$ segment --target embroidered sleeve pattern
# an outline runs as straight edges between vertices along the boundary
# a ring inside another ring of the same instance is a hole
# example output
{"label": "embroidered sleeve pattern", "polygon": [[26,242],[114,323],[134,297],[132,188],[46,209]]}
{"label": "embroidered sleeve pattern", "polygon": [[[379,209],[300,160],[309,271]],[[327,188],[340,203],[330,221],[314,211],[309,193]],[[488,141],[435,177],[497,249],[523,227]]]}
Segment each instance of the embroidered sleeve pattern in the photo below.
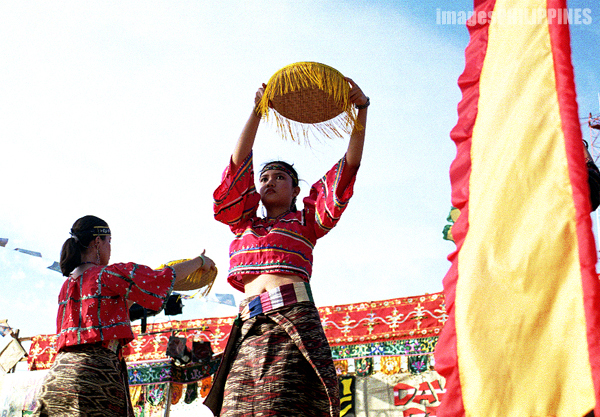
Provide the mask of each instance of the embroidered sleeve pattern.
{"label": "embroidered sleeve pattern", "polygon": [[234,173],[231,162],[224,172],[221,183],[214,193],[214,213],[215,219],[228,225],[233,228],[246,219],[254,216],[258,207],[260,200],[260,196],[256,191],[254,182],[253,163],[252,153],[242,162]]}
{"label": "embroidered sleeve pattern", "polygon": [[98,278],[101,284],[127,299],[147,308],[155,311],[159,311],[163,309],[172,291],[175,279],[175,273],[173,268],[168,266],[161,270],[155,270],[147,266],[130,263],[125,264],[114,264],[103,268]]}
{"label": "embroidered sleeve pattern", "polygon": [[340,178],[345,168],[346,162],[344,157],[328,172],[316,183],[312,186],[309,196],[303,200],[306,208],[314,206],[315,223],[314,227],[316,236],[321,237],[328,233],[337,223],[345,210],[350,199],[353,194],[353,186],[357,175],[354,175],[345,190],[339,190],[338,186]]}
{"label": "embroidered sleeve pattern", "polygon": [[59,295],[59,305],[57,319],[57,330],[58,336],[57,351],[66,346],[115,340],[119,340],[126,343],[133,338],[127,303],[128,299],[153,310],[162,310],[172,290],[175,278],[174,270],[170,267],[157,271],[145,266],[129,263],[127,264],[115,264],[104,267],[94,267],[87,270],[81,276],[67,278]]}

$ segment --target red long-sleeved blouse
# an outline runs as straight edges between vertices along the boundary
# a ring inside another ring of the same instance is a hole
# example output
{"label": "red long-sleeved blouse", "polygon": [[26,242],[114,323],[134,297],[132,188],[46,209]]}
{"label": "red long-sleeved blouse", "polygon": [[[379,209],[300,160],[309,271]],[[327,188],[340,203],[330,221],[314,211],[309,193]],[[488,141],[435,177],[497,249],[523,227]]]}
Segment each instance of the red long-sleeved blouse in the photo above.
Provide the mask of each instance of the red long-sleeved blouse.
{"label": "red long-sleeved blouse", "polygon": [[57,318],[57,352],[67,346],[110,341],[117,339],[124,345],[133,339],[129,316],[127,301],[132,301],[152,310],[159,311],[163,308],[171,293],[175,278],[175,271],[170,266],[157,271],[145,266],[132,263],[118,263],[106,266],[95,266],[86,270],[82,275],[76,277],[70,276],[66,279],[59,294],[59,306]]}
{"label": "red long-sleeved blouse", "polygon": [[255,189],[252,152],[235,172],[231,160],[224,172],[221,183],[214,193],[214,213],[217,220],[229,225],[235,237],[230,246],[230,265],[228,281],[234,288],[243,291],[242,275],[257,275],[267,273],[280,273],[300,276],[305,282],[309,282],[312,273],[313,249],[318,238],[322,237],[337,224],[352,195],[356,175],[354,174],[345,190],[338,190],[338,183],[346,164],[344,156],[331,170],[311,187],[309,195],[303,199],[304,209],[294,212],[288,212],[277,218],[261,218],[256,215],[261,197]]}

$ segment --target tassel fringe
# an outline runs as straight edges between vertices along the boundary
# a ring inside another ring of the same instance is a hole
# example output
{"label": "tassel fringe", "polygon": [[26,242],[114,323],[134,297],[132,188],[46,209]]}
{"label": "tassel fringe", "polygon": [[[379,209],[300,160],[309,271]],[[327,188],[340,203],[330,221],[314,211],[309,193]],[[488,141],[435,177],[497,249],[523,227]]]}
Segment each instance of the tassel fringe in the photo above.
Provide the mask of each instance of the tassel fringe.
{"label": "tassel fringe", "polygon": [[[256,112],[268,121],[273,115],[278,133],[284,138],[289,138],[294,141],[310,144],[310,137],[319,139],[323,137],[330,139],[336,137],[340,138],[351,133],[355,127],[361,130],[361,126],[356,125],[356,110],[348,98],[350,87],[342,74],[335,69],[326,65],[314,62],[300,62],[286,66],[273,75],[269,81],[260,102],[256,107]],[[284,116],[270,105],[276,98],[294,92],[317,89],[326,93],[339,110],[339,114],[330,119],[315,123],[303,123]]]}
{"label": "tassel fringe", "polygon": [[[216,267],[204,273],[201,269],[199,269],[193,272],[183,281],[178,282],[174,287],[173,290],[178,291],[184,291],[199,290],[194,296],[200,295],[200,297],[204,297],[208,295],[212,288],[218,273],[218,271]],[[171,266],[188,260],[190,259],[180,259],[182,260],[171,261],[166,264],[161,265],[158,269],[162,269],[167,266]]]}

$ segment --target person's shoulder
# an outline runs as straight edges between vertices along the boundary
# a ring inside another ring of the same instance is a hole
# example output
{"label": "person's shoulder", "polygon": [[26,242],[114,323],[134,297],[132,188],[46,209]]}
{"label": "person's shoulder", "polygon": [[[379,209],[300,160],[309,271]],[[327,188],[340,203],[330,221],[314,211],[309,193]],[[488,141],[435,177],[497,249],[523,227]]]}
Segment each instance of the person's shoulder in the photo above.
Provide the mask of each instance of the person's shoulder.
{"label": "person's shoulder", "polygon": [[136,269],[140,268],[148,268],[145,266],[137,263],[131,262],[121,262],[117,263],[113,263],[105,266],[100,266],[102,271],[108,272],[119,273],[127,273]]}

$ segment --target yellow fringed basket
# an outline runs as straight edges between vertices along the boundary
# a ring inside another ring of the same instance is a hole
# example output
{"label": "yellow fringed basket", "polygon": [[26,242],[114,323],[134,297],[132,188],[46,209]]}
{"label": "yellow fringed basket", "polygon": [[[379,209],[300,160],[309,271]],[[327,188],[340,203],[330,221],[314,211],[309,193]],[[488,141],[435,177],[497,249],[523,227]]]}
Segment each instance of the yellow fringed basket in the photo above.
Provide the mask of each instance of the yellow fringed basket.
{"label": "yellow fringed basket", "polygon": [[257,106],[256,111],[268,120],[271,114],[274,116],[278,132],[285,138],[300,142],[303,140],[308,143],[310,136],[330,138],[339,137],[351,133],[356,122],[356,112],[349,98],[350,85],[339,71],[326,65],[315,62],[299,62],[287,66],[279,70],[270,78],[261,100]]}
{"label": "yellow fringed basket", "polygon": [[[202,297],[208,295],[215,281],[218,271],[216,267],[212,267],[209,271],[203,272],[201,268],[198,269],[189,275],[185,280],[179,281],[174,285],[173,290],[178,291],[190,291],[204,288],[200,296]],[[166,264],[160,266],[158,269],[162,269],[166,266],[171,266],[188,260],[190,259],[183,259],[179,260],[171,261]]]}

